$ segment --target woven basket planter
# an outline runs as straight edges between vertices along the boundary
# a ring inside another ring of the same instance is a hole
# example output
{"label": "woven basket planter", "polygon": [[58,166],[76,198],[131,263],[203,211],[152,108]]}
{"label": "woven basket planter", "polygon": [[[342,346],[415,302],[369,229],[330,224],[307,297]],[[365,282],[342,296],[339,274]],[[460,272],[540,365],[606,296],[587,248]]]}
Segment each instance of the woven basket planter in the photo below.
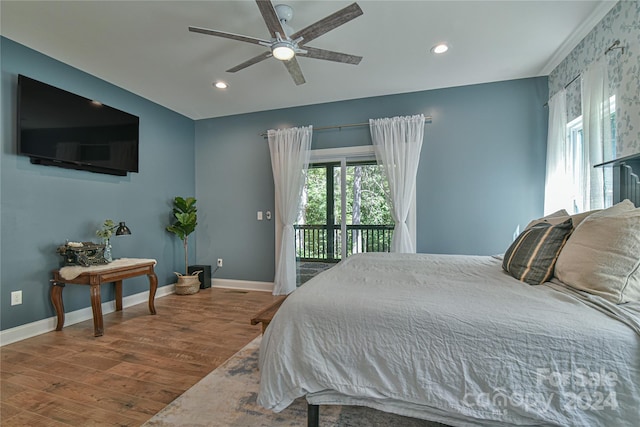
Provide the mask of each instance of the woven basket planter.
{"label": "woven basket planter", "polygon": [[179,273],[175,272],[178,278],[178,281],[175,286],[175,293],[178,295],[189,295],[194,294],[199,292],[200,288],[200,283],[198,275],[201,271],[197,271],[192,273],[192,275],[183,275]]}

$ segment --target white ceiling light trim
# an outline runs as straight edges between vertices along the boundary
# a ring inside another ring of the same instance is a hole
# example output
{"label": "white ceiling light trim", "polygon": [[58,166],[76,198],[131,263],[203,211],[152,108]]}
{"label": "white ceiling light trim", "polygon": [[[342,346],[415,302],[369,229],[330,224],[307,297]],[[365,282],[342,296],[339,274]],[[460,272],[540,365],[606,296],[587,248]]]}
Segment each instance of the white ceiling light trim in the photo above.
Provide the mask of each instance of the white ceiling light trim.
{"label": "white ceiling light trim", "polygon": [[432,47],[431,52],[435,54],[442,54],[448,51],[449,49],[449,47],[447,43],[440,43]]}
{"label": "white ceiling light trim", "polygon": [[293,48],[291,43],[285,41],[281,41],[276,43],[272,45],[272,55],[277,59],[283,61],[287,61],[293,58],[295,54],[294,46]]}

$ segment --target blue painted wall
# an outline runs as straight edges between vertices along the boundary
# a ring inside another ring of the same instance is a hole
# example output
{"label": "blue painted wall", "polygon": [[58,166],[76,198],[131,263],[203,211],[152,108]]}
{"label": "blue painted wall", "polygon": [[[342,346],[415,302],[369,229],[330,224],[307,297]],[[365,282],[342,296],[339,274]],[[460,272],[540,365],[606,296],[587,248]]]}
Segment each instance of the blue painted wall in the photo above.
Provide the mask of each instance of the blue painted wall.
{"label": "blue painted wall", "polygon": [[[163,229],[171,220],[171,201],[175,195],[189,196],[195,194],[194,161],[194,121],[106,82],[43,55],[5,38],[1,38],[1,144],[0,177],[1,219],[0,325],[2,330],[53,316],[54,312],[49,299],[50,270],[60,267],[61,257],[54,250],[66,240],[96,240],[95,231],[106,218],[125,221],[134,234],[112,239],[114,257],[154,258],[158,261],[157,270],[160,287],[174,282],[173,271],[182,271],[183,257],[181,242]],[[16,85],[19,73],[139,116],[140,120],[140,172],[121,177],[30,164],[29,158],[15,155],[16,113]],[[67,312],[89,306],[89,287],[69,285],[64,289],[64,303]],[[147,278],[134,278],[126,281],[124,296],[148,290]],[[10,306],[10,293],[15,290],[23,290],[23,305]],[[113,289],[103,286],[103,301],[113,300]]]}
{"label": "blue painted wall", "polygon": [[[178,239],[163,230],[171,218],[171,199],[176,195],[197,195],[199,210],[199,227],[191,244],[191,263],[215,265],[216,258],[224,258],[224,267],[215,277],[242,280],[273,281],[274,269],[274,221],[256,221],[256,211],[273,210],[273,184],[268,146],[261,134],[267,129],[312,124],[316,127],[366,121],[370,118],[423,113],[434,118],[426,127],[417,185],[417,248],[419,252],[480,254],[503,252],[510,242],[515,228],[542,214],[547,111],[542,107],[547,98],[547,78],[537,78],[363,99],[203,120],[195,122],[174,112],[4,38],[1,38],[1,160],[0,326],[2,330],[53,316],[48,283],[51,270],[58,267],[61,259],[54,249],[66,240],[91,240],[104,219],[126,220],[134,235],[113,240],[114,256],[156,258],[160,286],[174,282],[173,271],[182,270],[182,248]],[[28,158],[15,155],[16,84],[19,73],[140,116],[140,173],[119,177],[29,164]],[[368,127],[314,132],[313,149],[371,144]],[[89,306],[88,287],[67,286],[64,291],[66,312]],[[129,279],[124,292],[127,296],[148,289],[146,278]],[[10,307],[10,291],[22,289],[24,304]],[[103,289],[103,301],[114,299],[112,289]]]}
{"label": "blue painted wall", "polygon": [[[323,104],[197,121],[195,129],[196,173],[196,195],[199,201],[200,226],[196,235],[198,264],[214,264],[217,258],[224,258],[224,267],[216,273],[215,277],[241,280],[272,281],[274,274],[274,221],[256,221],[256,211],[274,210],[273,182],[267,141],[258,134],[268,129],[312,124],[316,127],[365,122],[369,119],[422,113],[433,118],[432,124],[427,124],[417,179],[417,248],[418,252],[473,254],[503,253],[512,240],[516,227],[526,225],[530,219],[542,215],[546,143],[547,112],[543,105],[547,99],[547,78],[543,77]],[[368,127],[314,132],[312,148],[317,149],[371,144]]]}

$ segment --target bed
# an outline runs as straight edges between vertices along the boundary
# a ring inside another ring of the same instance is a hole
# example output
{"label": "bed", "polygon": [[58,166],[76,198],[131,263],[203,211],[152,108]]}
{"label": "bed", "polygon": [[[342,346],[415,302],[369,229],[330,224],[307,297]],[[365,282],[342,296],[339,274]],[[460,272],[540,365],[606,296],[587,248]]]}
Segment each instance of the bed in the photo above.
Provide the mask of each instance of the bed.
{"label": "bed", "polygon": [[[310,425],[317,424],[317,404],[359,405],[454,426],[501,425],[637,426],[640,418],[640,299],[635,292],[640,291],[640,238],[638,234],[638,211],[628,202],[624,213],[584,215],[570,223],[581,221],[556,255],[556,272],[561,271],[565,282],[554,276],[536,286],[523,282],[504,270],[505,256],[476,256],[374,253],[354,255],[312,279],[288,297],[264,333],[260,351],[260,389],[257,403],[278,413],[302,395],[310,405]],[[616,263],[602,255],[602,236],[593,253],[586,253],[578,230],[590,230],[605,225],[605,241],[612,222],[631,224],[631,240],[612,239],[611,245],[622,246],[629,273],[619,289],[598,289],[603,280],[588,281],[611,273],[607,268]],[[604,272],[585,273],[599,263]],[[572,283],[584,273],[587,281]]]}

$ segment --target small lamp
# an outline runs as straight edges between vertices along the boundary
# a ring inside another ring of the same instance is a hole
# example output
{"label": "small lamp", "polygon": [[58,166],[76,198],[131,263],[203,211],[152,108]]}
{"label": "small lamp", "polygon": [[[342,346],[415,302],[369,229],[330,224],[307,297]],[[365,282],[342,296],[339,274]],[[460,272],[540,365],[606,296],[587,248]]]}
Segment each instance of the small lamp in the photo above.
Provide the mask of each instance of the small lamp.
{"label": "small lamp", "polygon": [[131,235],[131,233],[130,229],[126,226],[125,222],[119,222],[119,224],[115,232],[116,236],[127,235]]}

